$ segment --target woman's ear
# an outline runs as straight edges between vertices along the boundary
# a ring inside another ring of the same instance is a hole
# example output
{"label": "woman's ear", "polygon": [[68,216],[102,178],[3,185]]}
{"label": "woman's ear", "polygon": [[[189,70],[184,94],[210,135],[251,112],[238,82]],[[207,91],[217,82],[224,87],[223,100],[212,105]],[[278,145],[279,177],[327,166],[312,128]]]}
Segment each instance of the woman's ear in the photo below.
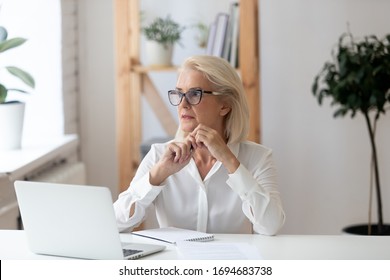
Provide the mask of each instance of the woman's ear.
{"label": "woman's ear", "polygon": [[221,116],[225,116],[231,111],[231,107],[226,103],[223,103],[221,107],[220,108],[220,114]]}

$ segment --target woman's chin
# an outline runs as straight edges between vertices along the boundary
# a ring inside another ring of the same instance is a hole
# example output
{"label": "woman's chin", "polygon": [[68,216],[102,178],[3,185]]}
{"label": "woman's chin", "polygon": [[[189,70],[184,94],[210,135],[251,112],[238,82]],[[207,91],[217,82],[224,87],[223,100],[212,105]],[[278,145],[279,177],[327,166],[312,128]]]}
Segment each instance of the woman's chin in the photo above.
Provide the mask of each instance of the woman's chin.
{"label": "woman's chin", "polygon": [[184,124],[182,122],[181,126],[181,130],[185,133],[191,133],[197,126],[198,125],[194,125]]}

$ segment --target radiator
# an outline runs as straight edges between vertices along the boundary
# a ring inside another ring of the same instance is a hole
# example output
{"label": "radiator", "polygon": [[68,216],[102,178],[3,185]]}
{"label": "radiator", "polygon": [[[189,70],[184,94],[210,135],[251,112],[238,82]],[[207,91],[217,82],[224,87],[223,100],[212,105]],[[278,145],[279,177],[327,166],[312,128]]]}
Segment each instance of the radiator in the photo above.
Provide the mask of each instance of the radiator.
{"label": "radiator", "polygon": [[85,164],[81,162],[63,162],[61,163],[57,163],[45,169],[44,170],[28,179],[32,181],[48,182],[55,183],[71,184],[82,185],[86,185],[86,173]]}
{"label": "radiator", "polygon": [[[86,183],[86,170],[85,165],[81,162],[69,162],[64,160],[59,162],[49,164],[40,170],[24,176],[25,180],[33,181],[68,184],[85,185]],[[23,228],[16,199],[14,192],[8,195],[4,194],[5,197],[0,196],[0,229],[21,229]],[[12,186],[5,186],[3,189],[13,190]]]}
{"label": "radiator", "polygon": [[[84,164],[81,162],[60,161],[62,162],[51,163],[40,170],[24,176],[23,179],[32,181],[36,181],[58,183],[69,184],[86,185],[86,169]],[[1,188],[0,199],[0,229],[21,229],[22,227],[18,206],[12,184],[8,179],[8,177],[2,178],[0,175],[0,184]]]}

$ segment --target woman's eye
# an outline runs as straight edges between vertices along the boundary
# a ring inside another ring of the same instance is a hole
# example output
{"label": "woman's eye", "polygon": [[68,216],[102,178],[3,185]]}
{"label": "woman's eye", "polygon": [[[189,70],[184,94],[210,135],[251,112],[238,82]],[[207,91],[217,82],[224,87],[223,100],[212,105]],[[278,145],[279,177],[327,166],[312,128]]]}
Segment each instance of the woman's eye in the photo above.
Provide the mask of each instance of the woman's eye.
{"label": "woman's eye", "polygon": [[190,94],[192,96],[199,96],[200,94],[200,92],[198,91],[191,91]]}

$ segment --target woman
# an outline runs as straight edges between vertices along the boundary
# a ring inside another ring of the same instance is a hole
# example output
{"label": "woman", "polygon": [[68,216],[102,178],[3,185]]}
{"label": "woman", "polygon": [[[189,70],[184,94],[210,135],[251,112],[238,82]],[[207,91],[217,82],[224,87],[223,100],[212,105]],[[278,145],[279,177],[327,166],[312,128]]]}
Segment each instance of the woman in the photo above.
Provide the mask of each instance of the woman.
{"label": "woman", "polygon": [[277,178],[271,150],[261,145],[246,140],[249,123],[249,111],[241,80],[229,63],[223,59],[213,56],[194,56],[187,59],[181,68],[175,89],[168,92],[169,102],[178,107],[179,127],[175,139],[167,143],[154,145],[141,163],[128,189],[119,195],[118,199],[114,204],[119,231],[131,230],[143,222],[147,208],[154,204],[157,220],[160,227],[170,226],[214,233],[256,233],[270,235],[276,234],[283,224],[285,217],[277,187]]}

